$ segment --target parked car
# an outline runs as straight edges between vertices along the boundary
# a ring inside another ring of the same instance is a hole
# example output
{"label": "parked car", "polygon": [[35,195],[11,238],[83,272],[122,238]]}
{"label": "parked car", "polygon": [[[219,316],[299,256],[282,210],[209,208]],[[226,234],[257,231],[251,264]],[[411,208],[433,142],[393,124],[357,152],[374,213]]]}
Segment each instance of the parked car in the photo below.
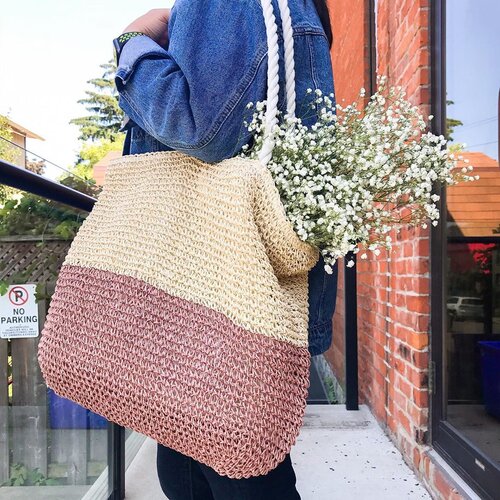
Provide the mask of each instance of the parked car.
{"label": "parked car", "polygon": [[484,309],[484,303],[482,298],[474,297],[450,296],[447,301],[447,309],[449,314],[453,315],[454,319],[460,320],[473,319],[482,319],[484,314],[483,307]]}

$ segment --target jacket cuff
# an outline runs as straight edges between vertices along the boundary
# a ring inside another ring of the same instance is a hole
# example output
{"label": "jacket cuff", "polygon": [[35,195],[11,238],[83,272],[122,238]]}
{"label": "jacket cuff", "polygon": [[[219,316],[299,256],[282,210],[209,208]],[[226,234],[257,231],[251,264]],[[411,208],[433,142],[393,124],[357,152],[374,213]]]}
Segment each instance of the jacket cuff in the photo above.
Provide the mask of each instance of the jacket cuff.
{"label": "jacket cuff", "polygon": [[146,56],[156,56],[165,57],[169,54],[165,49],[148,36],[137,36],[132,38],[124,45],[119,58],[119,63],[115,75],[115,84],[118,90],[121,88],[118,86],[126,84],[139,60]]}

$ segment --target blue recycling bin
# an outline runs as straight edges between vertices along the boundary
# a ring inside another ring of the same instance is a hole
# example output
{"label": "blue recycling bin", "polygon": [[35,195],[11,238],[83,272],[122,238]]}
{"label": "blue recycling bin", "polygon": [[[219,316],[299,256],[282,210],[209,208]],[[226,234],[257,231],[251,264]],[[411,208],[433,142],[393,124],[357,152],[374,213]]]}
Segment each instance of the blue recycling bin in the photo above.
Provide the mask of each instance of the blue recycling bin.
{"label": "blue recycling bin", "polygon": [[87,410],[88,423],[88,427],[92,429],[103,429],[107,428],[108,422],[108,420],[104,417],[90,410]]}
{"label": "blue recycling bin", "polygon": [[107,419],[68,399],[57,395],[52,389],[48,388],[49,404],[49,416],[50,428],[83,429],[87,428],[98,429],[103,429],[107,427]]}
{"label": "blue recycling bin", "polygon": [[484,404],[487,412],[500,420],[500,341],[479,341],[480,349],[481,368]]}

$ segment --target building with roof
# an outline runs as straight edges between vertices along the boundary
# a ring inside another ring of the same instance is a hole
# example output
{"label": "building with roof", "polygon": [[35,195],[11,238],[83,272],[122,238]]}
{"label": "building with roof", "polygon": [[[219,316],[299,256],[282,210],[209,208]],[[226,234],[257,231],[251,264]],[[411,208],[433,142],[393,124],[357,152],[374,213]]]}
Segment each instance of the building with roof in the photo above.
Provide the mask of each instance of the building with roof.
{"label": "building with roof", "polygon": [[33,139],[44,141],[45,139],[39,135],[7,117],[8,126],[9,125],[12,131],[12,142],[19,147],[14,146],[14,150],[15,156],[13,163],[18,166],[26,168],[27,164],[26,151],[26,141],[28,138]]}

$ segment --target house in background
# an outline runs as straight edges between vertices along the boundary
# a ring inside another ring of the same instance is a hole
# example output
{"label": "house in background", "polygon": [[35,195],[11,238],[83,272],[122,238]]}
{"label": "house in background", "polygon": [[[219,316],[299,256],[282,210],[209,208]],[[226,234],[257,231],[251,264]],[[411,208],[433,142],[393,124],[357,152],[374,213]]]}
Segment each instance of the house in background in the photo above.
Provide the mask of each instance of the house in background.
{"label": "house in background", "polygon": [[40,140],[44,141],[44,138],[8,118],[7,120],[10,127],[13,135],[12,140],[20,148],[13,147],[15,156],[13,163],[18,166],[26,168],[28,161],[26,157],[26,140],[27,138]]}

